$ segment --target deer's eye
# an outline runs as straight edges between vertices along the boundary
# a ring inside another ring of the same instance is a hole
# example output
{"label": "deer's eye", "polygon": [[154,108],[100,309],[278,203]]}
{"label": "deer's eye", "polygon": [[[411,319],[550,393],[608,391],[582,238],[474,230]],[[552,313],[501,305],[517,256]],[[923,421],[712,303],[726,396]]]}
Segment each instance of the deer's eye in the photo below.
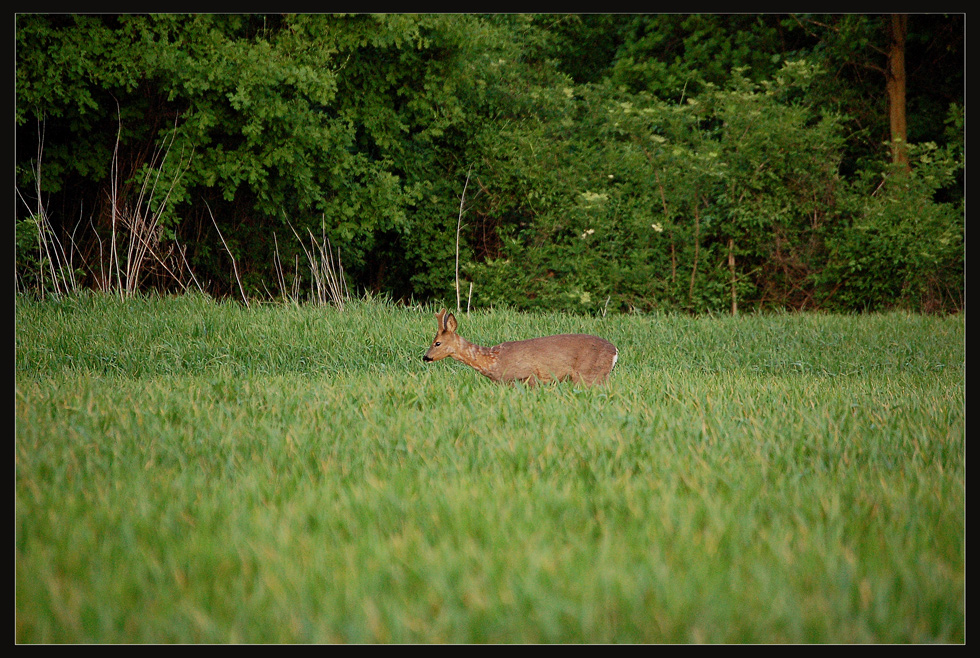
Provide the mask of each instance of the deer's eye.
{"label": "deer's eye", "polygon": [[438,346],[441,345],[441,342],[437,341],[435,343],[434,341],[434,346]]}

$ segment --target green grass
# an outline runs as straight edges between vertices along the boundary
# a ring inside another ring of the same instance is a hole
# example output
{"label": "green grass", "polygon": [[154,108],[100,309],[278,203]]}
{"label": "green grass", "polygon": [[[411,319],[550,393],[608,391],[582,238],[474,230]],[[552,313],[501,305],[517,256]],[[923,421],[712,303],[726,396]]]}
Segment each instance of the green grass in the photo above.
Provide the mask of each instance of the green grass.
{"label": "green grass", "polygon": [[127,300],[85,295],[60,301],[16,300],[15,505],[16,640],[21,643],[256,642],[703,642],[962,643],[965,638],[965,318],[893,314],[862,316],[792,315],[693,318],[676,316],[588,318],[485,310],[460,317],[460,334],[480,344],[566,331],[596,332],[620,346],[620,361],[606,388],[499,386],[451,360],[425,365],[420,359],[435,331],[433,311],[357,302],[348,311],[284,305],[243,307],[196,296]]}

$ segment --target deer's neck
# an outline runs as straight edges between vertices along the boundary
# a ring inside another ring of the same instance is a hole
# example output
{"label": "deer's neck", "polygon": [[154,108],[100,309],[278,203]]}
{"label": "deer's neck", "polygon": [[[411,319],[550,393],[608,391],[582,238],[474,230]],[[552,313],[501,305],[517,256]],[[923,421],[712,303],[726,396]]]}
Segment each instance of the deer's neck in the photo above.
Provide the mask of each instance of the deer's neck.
{"label": "deer's neck", "polygon": [[497,353],[491,348],[477,345],[466,340],[458,336],[459,343],[457,348],[451,356],[455,359],[473,368],[482,374],[493,380],[498,380],[497,367]]}

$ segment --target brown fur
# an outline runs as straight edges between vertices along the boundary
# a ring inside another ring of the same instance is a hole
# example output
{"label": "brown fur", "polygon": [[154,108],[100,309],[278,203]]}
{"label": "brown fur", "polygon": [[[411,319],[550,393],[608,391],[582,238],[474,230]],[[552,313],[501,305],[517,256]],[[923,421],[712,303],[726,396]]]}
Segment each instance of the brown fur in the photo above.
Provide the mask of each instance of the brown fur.
{"label": "brown fur", "polygon": [[600,384],[606,381],[618,357],[618,349],[607,340],[587,334],[563,334],[518,341],[505,342],[493,347],[484,347],[469,342],[456,333],[458,324],[454,316],[443,309],[437,315],[438,331],[423,359],[427,362],[437,361],[448,356],[472,367],[493,381],[506,382],[519,381],[529,383],[571,380],[576,383]]}

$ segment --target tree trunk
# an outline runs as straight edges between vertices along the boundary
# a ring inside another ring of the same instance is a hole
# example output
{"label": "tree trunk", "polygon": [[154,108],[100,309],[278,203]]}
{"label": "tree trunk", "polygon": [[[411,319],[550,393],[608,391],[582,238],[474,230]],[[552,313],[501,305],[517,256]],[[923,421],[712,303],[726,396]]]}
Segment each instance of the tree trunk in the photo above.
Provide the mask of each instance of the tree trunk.
{"label": "tree trunk", "polygon": [[886,84],[889,106],[892,163],[905,169],[909,168],[908,159],[906,113],[906,93],[905,48],[908,16],[904,14],[892,14],[890,18],[890,38],[886,76]]}

